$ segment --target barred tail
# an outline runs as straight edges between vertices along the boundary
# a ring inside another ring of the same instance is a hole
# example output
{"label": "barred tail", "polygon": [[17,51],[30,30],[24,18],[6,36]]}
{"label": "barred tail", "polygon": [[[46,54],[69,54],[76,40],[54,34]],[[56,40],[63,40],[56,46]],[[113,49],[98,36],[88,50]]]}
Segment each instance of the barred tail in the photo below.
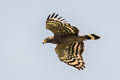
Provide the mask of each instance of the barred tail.
{"label": "barred tail", "polygon": [[88,34],[90,35],[86,35],[84,36],[85,40],[96,40],[100,38],[98,35],[92,34]]}

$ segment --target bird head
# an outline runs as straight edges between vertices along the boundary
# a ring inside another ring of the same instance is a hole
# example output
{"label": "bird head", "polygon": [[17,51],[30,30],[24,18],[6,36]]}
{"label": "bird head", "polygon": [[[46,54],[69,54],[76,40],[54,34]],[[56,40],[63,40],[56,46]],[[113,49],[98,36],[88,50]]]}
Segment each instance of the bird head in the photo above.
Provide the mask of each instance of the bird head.
{"label": "bird head", "polygon": [[54,36],[49,36],[51,37],[48,37],[43,40],[43,44],[48,43],[52,43]]}

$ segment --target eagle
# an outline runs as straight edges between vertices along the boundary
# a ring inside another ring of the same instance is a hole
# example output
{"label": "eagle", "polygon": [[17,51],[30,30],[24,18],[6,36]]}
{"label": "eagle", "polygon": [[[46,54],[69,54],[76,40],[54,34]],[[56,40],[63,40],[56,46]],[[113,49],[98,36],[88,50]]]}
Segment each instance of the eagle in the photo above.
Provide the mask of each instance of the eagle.
{"label": "eagle", "polygon": [[74,26],[73,26],[69,23],[63,18],[57,14],[56,13],[52,13],[54,14],[50,14],[47,18],[46,23],[46,29],[51,30],[49,31],[53,32],[54,36],[51,36],[44,39],[43,44],[45,43],[49,43],[56,44],[56,46],[55,50],[58,57],[60,61],[61,61],[69,65],[74,67],[79,70],[83,70],[85,67],[85,63],[82,56],[84,49],[84,41],[89,40],[96,40],[100,38],[99,36],[95,34],[83,35],[84,36],[79,35],[79,30]]}

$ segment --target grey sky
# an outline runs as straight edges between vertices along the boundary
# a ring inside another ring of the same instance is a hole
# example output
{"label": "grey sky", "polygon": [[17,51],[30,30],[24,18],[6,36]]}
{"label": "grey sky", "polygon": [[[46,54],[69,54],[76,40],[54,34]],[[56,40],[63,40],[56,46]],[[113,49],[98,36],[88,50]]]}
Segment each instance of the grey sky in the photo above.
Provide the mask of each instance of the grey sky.
{"label": "grey sky", "polygon": [[[0,3],[0,80],[120,80],[119,73],[120,75],[120,63],[119,65],[120,57],[119,45],[120,37],[119,38],[120,30],[120,1],[118,0],[1,0]],[[94,33],[100,35],[101,39],[94,41],[86,41],[85,44],[85,50],[83,55],[86,63],[86,68],[82,71],[80,71],[59,61],[56,54],[54,50],[55,46],[55,45],[51,44],[47,44],[43,45],[42,43],[43,39],[49,36],[54,35],[51,32],[45,29],[45,25],[46,17],[53,12],[59,13],[62,16],[69,22],[80,30],[81,35]]]}

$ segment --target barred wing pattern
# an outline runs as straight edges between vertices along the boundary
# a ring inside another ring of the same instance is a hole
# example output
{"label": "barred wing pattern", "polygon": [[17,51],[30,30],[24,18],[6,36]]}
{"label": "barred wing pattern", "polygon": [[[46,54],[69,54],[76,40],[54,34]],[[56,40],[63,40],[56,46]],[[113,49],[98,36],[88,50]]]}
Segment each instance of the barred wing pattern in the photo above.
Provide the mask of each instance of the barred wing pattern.
{"label": "barred wing pattern", "polygon": [[65,21],[63,20],[66,20],[61,18],[63,17],[58,17],[58,14],[53,13],[52,15],[49,15],[46,21],[46,29],[50,30],[51,31],[56,35],[59,36],[72,35],[78,35],[79,31],[76,27],[72,26],[68,23]]}
{"label": "barred wing pattern", "polygon": [[82,54],[84,50],[84,43],[82,42],[76,42],[70,45],[70,46],[65,48],[64,51],[64,57],[60,57],[62,58],[58,57],[61,58],[59,59],[69,65],[74,67],[80,70],[84,70],[82,69],[85,68],[85,62],[83,60]]}

